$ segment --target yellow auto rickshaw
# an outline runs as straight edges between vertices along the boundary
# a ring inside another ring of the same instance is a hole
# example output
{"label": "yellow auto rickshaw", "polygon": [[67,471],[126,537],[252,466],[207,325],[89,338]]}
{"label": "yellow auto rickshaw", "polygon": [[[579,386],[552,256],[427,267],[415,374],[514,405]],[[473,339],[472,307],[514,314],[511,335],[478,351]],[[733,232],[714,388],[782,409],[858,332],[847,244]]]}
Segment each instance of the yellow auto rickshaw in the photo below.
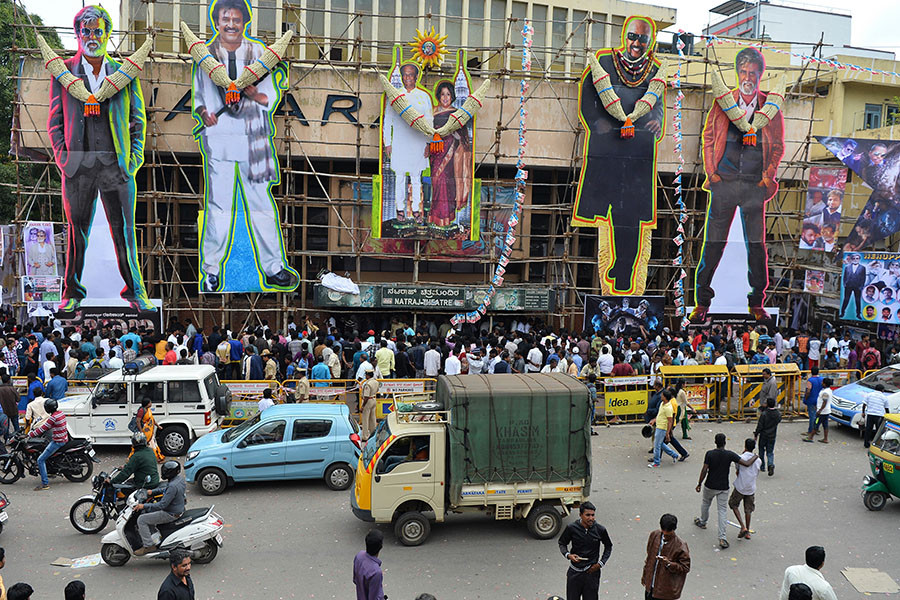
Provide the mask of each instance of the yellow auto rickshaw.
{"label": "yellow auto rickshaw", "polygon": [[889,499],[893,497],[900,498],[900,415],[894,414],[888,414],[879,428],[873,441],[870,446],[868,456],[872,474],[864,478],[861,494],[865,505],[870,511],[878,511],[883,509]]}

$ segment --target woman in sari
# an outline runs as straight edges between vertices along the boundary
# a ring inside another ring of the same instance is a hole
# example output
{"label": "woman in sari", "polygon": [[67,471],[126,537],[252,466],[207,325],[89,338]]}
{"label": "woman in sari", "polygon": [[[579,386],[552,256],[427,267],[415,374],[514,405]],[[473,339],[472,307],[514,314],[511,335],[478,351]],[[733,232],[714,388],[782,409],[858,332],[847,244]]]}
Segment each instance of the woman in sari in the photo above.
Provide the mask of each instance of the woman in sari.
{"label": "woman in sari", "polygon": [[146,397],[141,400],[141,405],[136,414],[137,425],[147,438],[149,447],[153,450],[157,460],[160,464],[165,461],[165,457],[159,447],[155,438],[157,426],[155,419],[152,413],[152,400]]}
{"label": "woman in sari", "polygon": [[[467,199],[467,176],[466,159],[469,149],[468,133],[466,127],[462,127],[443,139],[444,144],[443,151],[430,154],[432,195],[431,208],[429,217],[433,225],[446,230],[450,228],[458,210],[464,206]],[[446,124],[455,110],[453,102],[457,99],[452,81],[443,81],[438,84],[436,91],[438,105],[435,109],[434,120],[434,128],[438,129]]]}

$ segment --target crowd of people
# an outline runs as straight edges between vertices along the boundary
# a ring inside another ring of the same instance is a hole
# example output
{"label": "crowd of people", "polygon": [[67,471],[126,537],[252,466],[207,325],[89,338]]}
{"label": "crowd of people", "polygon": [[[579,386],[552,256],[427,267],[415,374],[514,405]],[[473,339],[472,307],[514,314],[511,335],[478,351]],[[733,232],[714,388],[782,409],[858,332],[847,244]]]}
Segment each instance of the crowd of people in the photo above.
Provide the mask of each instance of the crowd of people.
{"label": "crowd of people", "polygon": [[306,375],[311,381],[364,380],[366,367],[373,367],[376,379],[434,377],[438,375],[556,372],[585,378],[642,374],[654,375],[662,365],[722,365],[795,363],[802,369],[857,369],[865,371],[900,361],[900,346],[893,345],[883,353],[868,335],[853,340],[849,333],[823,336],[804,330],[768,330],[765,326],[696,328],[689,331],[671,331],[666,326],[656,333],[638,332],[628,335],[588,331],[576,332],[525,321],[479,329],[467,324],[461,330],[429,320],[412,327],[396,317],[378,329],[359,329],[356,321],[340,324],[333,316],[318,325],[306,317],[299,326],[291,316],[285,329],[275,329],[265,319],[244,328],[196,325],[191,319],[171,322],[164,333],[136,326],[127,331],[114,327],[64,327],[52,322],[40,325],[16,323],[12,318],[4,321],[0,365],[10,376],[31,376],[52,390],[45,395],[65,395],[65,381],[95,377],[97,369],[115,369],[143,354],[152,354],[160,364],[208,364],[214,366],[223,380],[284,380]]}

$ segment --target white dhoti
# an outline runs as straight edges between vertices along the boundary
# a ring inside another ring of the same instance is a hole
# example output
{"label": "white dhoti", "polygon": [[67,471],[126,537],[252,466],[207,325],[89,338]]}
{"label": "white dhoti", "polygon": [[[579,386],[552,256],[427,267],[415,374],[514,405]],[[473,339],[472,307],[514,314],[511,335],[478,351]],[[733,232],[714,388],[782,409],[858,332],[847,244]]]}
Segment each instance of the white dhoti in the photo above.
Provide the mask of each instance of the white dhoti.
{"label": "white dhoti", "polygon": [[248,181],[249,162],[240,162],[208,158],[206,185],[208,189],[200,242],[203,271],[211,275],[219,275],[221,263],[231,245],[233,219],[242,218],[243,212],[235,203],[239,201],[236,193],[239,188],[246,206],[248,227],[259,267],[268,276],[276,274],[283,269],[282,233],[277,218],[277,208],[267,189],[268,182],[252,183]]}

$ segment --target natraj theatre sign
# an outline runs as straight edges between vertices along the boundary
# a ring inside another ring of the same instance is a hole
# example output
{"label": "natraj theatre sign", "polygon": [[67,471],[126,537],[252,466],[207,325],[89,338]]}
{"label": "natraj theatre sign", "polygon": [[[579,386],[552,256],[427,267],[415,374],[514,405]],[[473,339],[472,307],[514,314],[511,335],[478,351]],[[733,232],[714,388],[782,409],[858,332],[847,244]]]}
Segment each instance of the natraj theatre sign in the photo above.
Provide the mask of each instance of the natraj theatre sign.
{"label": "natraj theatre sign", "polygon": [[[487,288],[459,286],[438,286],[383,284],[359,284],[359,295],[341,293],[317,284],[315,288],[315,306],[322,308],[338,307],[351,308],[385,308],[407,310],[449,311],[473,310],[481,303]],[[494,311],[512,311],[551,312],[555,306],[555,294],[548,288],[528,287],[530,288],[506,288],[499,290],[490,309]]]}

